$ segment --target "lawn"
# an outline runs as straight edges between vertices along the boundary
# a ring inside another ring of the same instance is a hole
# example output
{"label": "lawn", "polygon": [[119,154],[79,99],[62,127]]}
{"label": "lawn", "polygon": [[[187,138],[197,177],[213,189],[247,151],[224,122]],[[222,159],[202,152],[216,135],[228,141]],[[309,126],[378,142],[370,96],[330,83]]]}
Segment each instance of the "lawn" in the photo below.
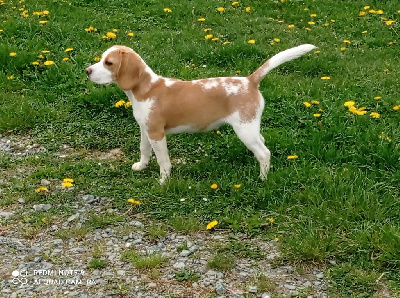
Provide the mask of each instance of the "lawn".
{"label": "lawn", "polygon": [[[0,174],[10,181],[0,194],[1,209],[16,209],[21,195],[30,204],[57,203],[59,207],[47,215],[46,223],[34,214],[24,223],[43,229],[55,219],[71,216],[68,207],[79,193],[113,198],[114,207],[125,217],[127,209],[170,224],[178,219],[197,220],[206,226],[210,221],[218,220],[217,229],[228,229],[279,241],[283,255],[282,261],[300,265],[317,264],[325,267],[331,282],[330,294],[340,297],[372,297],[379,288],[376,279],[394,292],[400,291],[400,117],[399,2],[394,0],[362,2],[349,0],[277,1],[174,1],[130,1],[126,0],[16,1],[0,0],[0,133],[15,138],[28,136],[48,150],[38,156],[16,157],[0,153]],[[318,49],[269,73],[259,87],[266,101],[261,131],[272,154],[272,167],[266,182],[258,179],[258,163],[229,126],[204,134],[169,135],[168,144],[173,167],[171,180],[163,186],[158,183],[159,169],[154,157],[148,169],[133,173],[130,166],[139,159],[140,132],[128,105],[114,105],[127,97],[116,85],[100,86],[88,81],[84,70],[98,59],[103,51],[116,43],[132,47],[158,75],[188,80],[219,76],[247,76],[277,52],[304,43],[315,44]],[[42,179],[62,182],[64,178],[73,178],[73,189],[52,188],[37,192]],[[123,152],[118,158],[97,159],[116,147]],[[127,201],[133,198],[142,204],[137,205]],[[330,267],[333,260],[338,266]]]}

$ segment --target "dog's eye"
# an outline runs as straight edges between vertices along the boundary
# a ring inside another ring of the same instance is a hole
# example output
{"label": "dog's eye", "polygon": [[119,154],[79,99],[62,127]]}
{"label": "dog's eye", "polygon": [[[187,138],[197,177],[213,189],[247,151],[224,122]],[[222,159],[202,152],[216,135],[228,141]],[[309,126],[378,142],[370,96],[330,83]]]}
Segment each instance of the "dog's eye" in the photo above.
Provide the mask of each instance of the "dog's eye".
{"label": "dog's eye", "polygon": [[105,61],[105,65],[110,66],[113,64],[113,63],[109,61]]}

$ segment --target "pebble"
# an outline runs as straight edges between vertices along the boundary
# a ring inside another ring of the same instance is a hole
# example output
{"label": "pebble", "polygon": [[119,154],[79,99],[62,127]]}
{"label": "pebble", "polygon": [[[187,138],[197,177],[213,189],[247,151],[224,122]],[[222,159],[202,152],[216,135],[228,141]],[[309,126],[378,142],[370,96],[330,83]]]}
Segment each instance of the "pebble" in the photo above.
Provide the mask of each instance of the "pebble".
{"label": "pebble", "polygon": [[218,295],[222,295],[226,293],[226,288],[223,283],[219,282],[216,282],[215,286],[215,290]]}
{"label": "pebble", "polygon": [[38,205],[33,205],[33,209],[36,211],[45,211],[49,210],[52,206],[51,204],[36,204]]}
{"label": "pebble", "polygon": [[25,203],[25,199],[23,198],[19,198],[18,201],[19,203],[24,204]]}
{"label": "pebble", "polygon": [[15,214],[13,212],[1,211],[0,212],[0,217],[4,217],[5,219],[6,220],[7,220],[12,216]]}
{"label": "pebble", "polygon": [[173,266],[174,268],[179,269],[184,269],[185,267],[185,263],[183,262],[176,262]]}
{"label": "pebble", "polygon": [[316,274],[316,277],[319,279],[323,279],[324,278],[324,274],[323,273],[320,273]]}
{"label": "pebble", "polygon": [[248,291],[250,293],[257,293],[258,289],[258,287],[256,286],[249,286]]}
{"label": "pebble", "polygon": [[290,290],[295,290],[296,288],[297,287],[291,284],[284,284],[284,287]]}

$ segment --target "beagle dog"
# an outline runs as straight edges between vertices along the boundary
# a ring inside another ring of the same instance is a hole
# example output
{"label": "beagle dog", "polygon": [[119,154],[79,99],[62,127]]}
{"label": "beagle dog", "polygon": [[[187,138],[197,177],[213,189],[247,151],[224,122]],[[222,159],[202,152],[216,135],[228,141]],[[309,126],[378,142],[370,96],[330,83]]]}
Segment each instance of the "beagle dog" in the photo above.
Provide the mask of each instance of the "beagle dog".
{"label": "beagle dog", "polygon": [[165,78],[154,73],[151,69],[135,51],[125,46],[113,46],[104,52],[100,61],[86,69],[87,76],[92,81],[99,84],[117,83],[127,96],[132,104],[134,116],[140,127],[141,134],[140,151],[141,155],[140,160],[132,165],[132,169],[136,171],[144,169],[148,166],[153,148],[160,168],[161,184],[167,180],[170,174],[171,164],[168,152],[166,138],[167,134],[186,132],[200,132],[213,130],[226,123],[230,124],[239,138],[254,154],[260,165],[260,178],[265,180],[270,166],[270,152],[264,144],[264,139],[260,132],[260,124],[264,106],[264,99],[258,88],[261,81],[268,72],[283,63],[298,58],[317,47],[310,44],[304,44],[279,53],[268,60],[264,64],[248,77],[221,77],[184,81],[179,79]]}

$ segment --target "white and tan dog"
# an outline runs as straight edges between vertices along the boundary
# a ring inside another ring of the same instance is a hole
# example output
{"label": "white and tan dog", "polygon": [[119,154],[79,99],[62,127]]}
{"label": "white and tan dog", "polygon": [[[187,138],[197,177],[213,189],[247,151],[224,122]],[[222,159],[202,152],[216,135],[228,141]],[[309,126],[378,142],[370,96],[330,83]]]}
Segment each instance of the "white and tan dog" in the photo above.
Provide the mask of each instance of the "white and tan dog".
{"label": "white and tan dog", "polygon": [[154,150],[160,169],[161,178],[159,183],[164,183],[170,174],[171,166],[166,140],[166,134],[185,132],[199,132],[213,130],[226,123],[231,125],[239,138],[254,154],[260,164],[260,179],[265,179],[270,166],[270,152],[264,144],[264,139],[260,133],[260,125],[264,104],[263,97],[258,89],[261,81],[268,72],[283,63],[298,58],[316,47],[307,43],[281,52],[271,58],[258,69],[248,77],[229,77],[209,78],[190,81],[184,81],[177,79],[165,78],[154,73],[135,51],[125,46],[113,46],[104,52],[101,61],[85,69],[90,80],[99,84],[117,83],[126,94],[132,104],[134,116],[140,127],[141,133],[141,141],[140,146],[141,156],[140,161],[132,165],[132,170],[141,170],[147,167],[151,156],[152,149]]}

